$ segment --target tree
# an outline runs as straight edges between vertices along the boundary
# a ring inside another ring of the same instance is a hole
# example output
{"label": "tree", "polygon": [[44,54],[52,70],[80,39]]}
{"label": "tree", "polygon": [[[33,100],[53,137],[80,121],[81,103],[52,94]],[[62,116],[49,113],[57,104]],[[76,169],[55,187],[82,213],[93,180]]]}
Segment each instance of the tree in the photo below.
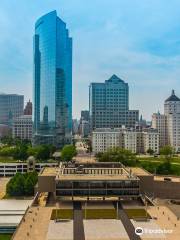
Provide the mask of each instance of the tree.
{"label": "tree", "polygon": [[16,152],[16,148],[14,147],[6,147],[8,146],[1,148],[0,151],[0,156],[8,156],[13,157]]}
{"label": "tree", "polygon": [[153,155],[154,154],[154,150],[150,148],[147,150],[147,152],[148,154]]}
{"label": "tree", "polygon": [[121,162],[123,164],[127,166],[135,166],[137,161],[136,158],[135,154],[134,154],[129,150],[118,147],[114,147],[107,150],[106,152],[98,154],[96,157],[97,157],[98,161],[103,162]]}
{"label": "tree", "polygon": [[36,159],[44,161],[49,159],[55,151],[56,149],[56,147],[52,145],[38,145],[40,146],[30,147],[29,147],[27,151],[29,156],[34,156]]}
{"label": "tree", "polygon": [[21,196],[24,191],[24,178],[23,174],[19,173],[15,173],[17,174],[12,178],[11,179],[8,183],[6,188],[6,192],[11,196]]}
{"label": "tree", "polygon": [[24,191],[25,195],[33,195],[34,191],[34,185],[31,177],[29,176],[25,179],[24,186]]}
{"label": "tree", "polygon": [[38,178],[38,177],[36,172],[30,172],[28,173],[23,174],[21,173],[15,173],[17,174],[13,177],[11,179],[8,183],[6,187],[6,193],[10,196],[26,196],[33,195],[34,193],[34,187],[37,182]]}
{"label": "tree", "polygon": [[162,163],[157,167],[156,173],[158,174],[162,174],[169,175],[171,173],[172,169],[171,170],[171,165],[170,161],[166,161]]}
{"label": "tree", "polygon": [[1,138],[1,142],[4,144],[6,144],[10,146],[13,145],[14,141],[12,137],[10,136],[5,136]]}
{"label": "tree", "polygon": [[50,150],[48,146],[46,145],[41,145],[43,146],[39,146],[37,153],[36,158],[40,160],[46,160],[50,158]]}
{"label": "tree", "polygon": [[22,160],[23,161],[27,159],[28,158],[28,154],[27,149],[28,151],[28,146],[26,144],[22,143],[20,144],[18,145],[20,146],[15,147],[15,150],[13,156],[14,159]]}
{"label": "tree", "polygon": [[160,155],[164,156],[165,160],[169,162],[172,158],[174,153],[174,151],[173,147],[172,147],[168,145],[165,146],[160,149]]}
{"label": "tree", "polygon": [[103,155],[103,153],[101,152],[99,152],[95,154],[95,158],[99,161],[101,161],[101,159]]}
{"label": "tree", "polygon": [[61,157],[63,161],[67,161],[67,162],[72,160],[73,157],[77,155],[76,147],[72,145],[65,145],[62,150],[61,153]]}

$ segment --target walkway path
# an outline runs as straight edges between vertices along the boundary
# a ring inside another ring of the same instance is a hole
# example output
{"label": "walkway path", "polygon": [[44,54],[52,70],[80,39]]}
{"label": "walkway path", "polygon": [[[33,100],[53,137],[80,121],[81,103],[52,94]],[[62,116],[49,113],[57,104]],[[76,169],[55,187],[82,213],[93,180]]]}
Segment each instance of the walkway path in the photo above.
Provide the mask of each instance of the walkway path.
{"label": "walkway path", "polygon": [[[141,238],[137,235],[135,233],[135,229],[133,225],[123,208],[120,202],[118,204],[118,216],[124,226],[125,229],[130,239],[131,240],[141,240]],[[117,207],[117,203],[115,202],[114,201],[114,205],[115,209]]]}
{"label": "walkway path", "polygon": [[83,222],[83,216],[81,202],[75,202],[73,203],[74,207],[74,221],[73,236],[74,234],[73,239],[76,240],[85,240],[85,236]]}

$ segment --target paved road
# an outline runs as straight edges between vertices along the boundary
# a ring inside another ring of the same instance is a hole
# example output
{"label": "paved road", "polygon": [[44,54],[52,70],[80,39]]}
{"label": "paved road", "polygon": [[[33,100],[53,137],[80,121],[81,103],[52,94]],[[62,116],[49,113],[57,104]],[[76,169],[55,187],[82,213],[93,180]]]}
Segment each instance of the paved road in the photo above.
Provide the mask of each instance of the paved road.
{"label": "paved road", "polygon": [[74,209],[74,217],[73,234],[73,239],[76,240],[85,240],[85,236],[83,222],[83,215],[82,211],[81,202],[75,202],[73,203]]}
{"label": "paved road", "polygon": [[[141,240],[141,238],[137,235],[135,233],[135,229],[133,225],[127,215],[122,206],[120,202],[119,203],[118,212],[118,216],[124,226],[125,229],[130,239],[131,240]],[[117,207],[117,203],[115,202],[114,201],[114,205],[115,209]]]}

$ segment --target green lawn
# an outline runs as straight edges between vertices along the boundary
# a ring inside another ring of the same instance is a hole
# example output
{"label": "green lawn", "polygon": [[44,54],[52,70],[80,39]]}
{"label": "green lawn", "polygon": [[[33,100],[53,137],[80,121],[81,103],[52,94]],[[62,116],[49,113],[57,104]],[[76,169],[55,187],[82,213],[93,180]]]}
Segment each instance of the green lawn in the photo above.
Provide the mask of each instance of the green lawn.
{"label": "green lawn", "polygon": [[[141,157],[137,156],[137,158],[141,163],[141,161],[146,162],[164,162],[165,159],[162,157],[161,156],[157,157],[149,156],[145,157]],[[180,157],[174,157],[171,159],[171,163],[175,163],[180,164]]]}
{"label": "green lawn", "polygon": [[[117,217],[116,214],[116,210],[114,209],[86,209],[86,212],[83,208],[83,218],[90,219],[115,219]],[[51,220],[60,219],[73,219],[73,210],[71,209],[57,209],[59,210],[53,209],[52,212],[51,216]]]}
{"label": "green lawn", "polygon": [[87,211],[83,210],[83,217],[86,219],[116,219],[117,215],[116,214],[116,210],[114,209],[87,209],[85,210]]}
{"label": "green lawn", "polygon": [[0,240],[11,240],[12,235],[8,234],[0,234]]}
{"label": "green lawn", "polygon": [[1,163],[5,163],[18,162],[18,160],[15,160],[11,157],[6,157],[8,156],[4,157],[6,156],[0,156],[0,161]]}
{"label": "green lawn", "polygon": [[[153,174],[156,173],[157,167],[162,163],[164,162],[162,161],[155,161],[154,158],[152,159],[142,160],[137,163],[137,166],[140,167],[141,167]],[[172,162],[171,166],[171,170],[168,175],[175,175],[180,176],[180,164],[173,162]]]}
{"label": "green lawn", "polygon": [[73,210],[71,209],[53,209],[52,212],[51,216],[51,220],[55,220],[56,218],[59,219],[73,219]]}
{"label": "green lawn", "polygon": [[145,217],[151,218],[149,214],[147,213],[145,209],[124,209],[130,219],[137,218],[147,218]]}

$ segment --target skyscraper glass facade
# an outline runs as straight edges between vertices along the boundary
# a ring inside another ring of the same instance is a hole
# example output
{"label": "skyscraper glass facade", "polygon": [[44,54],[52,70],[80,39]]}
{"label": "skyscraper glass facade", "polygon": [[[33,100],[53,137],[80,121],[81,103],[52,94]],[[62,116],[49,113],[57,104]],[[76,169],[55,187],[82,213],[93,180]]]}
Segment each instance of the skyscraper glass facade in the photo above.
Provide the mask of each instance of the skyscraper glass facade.
{"label": "skyscraper glass facade", "polygon": [[69,33],[65,23],[58,17],[56,11],[53,11],[41,17],[35,24],[34,47],[34,100],[33,109],[34,131],[33,138],[34,144],[53,144],[57,146],[62,146],[71,141],[72,115],[72,40],[69,36]]}
{"label": "skyscraper glass facade", "polygon": [[0,124],[3,124],[11,126],[12,125],[12,121],[16,118],[22,115],[23,115],[24,103],[24,97],[23,95],[11,94],[0,94]]}
{"label": "skyscraper glass facade", "polygon": [[135,127],[136,122],[138,122],[139,116],[139,110],[129,110],[129,88],[127,83],[126,83],[115,75],[114,75],[109,79],[104,82],[106,83],[91,83],[89,89],[89,105],[90,115],[91,129],[102,128],[118,128],[124,125],[127,127]]}

